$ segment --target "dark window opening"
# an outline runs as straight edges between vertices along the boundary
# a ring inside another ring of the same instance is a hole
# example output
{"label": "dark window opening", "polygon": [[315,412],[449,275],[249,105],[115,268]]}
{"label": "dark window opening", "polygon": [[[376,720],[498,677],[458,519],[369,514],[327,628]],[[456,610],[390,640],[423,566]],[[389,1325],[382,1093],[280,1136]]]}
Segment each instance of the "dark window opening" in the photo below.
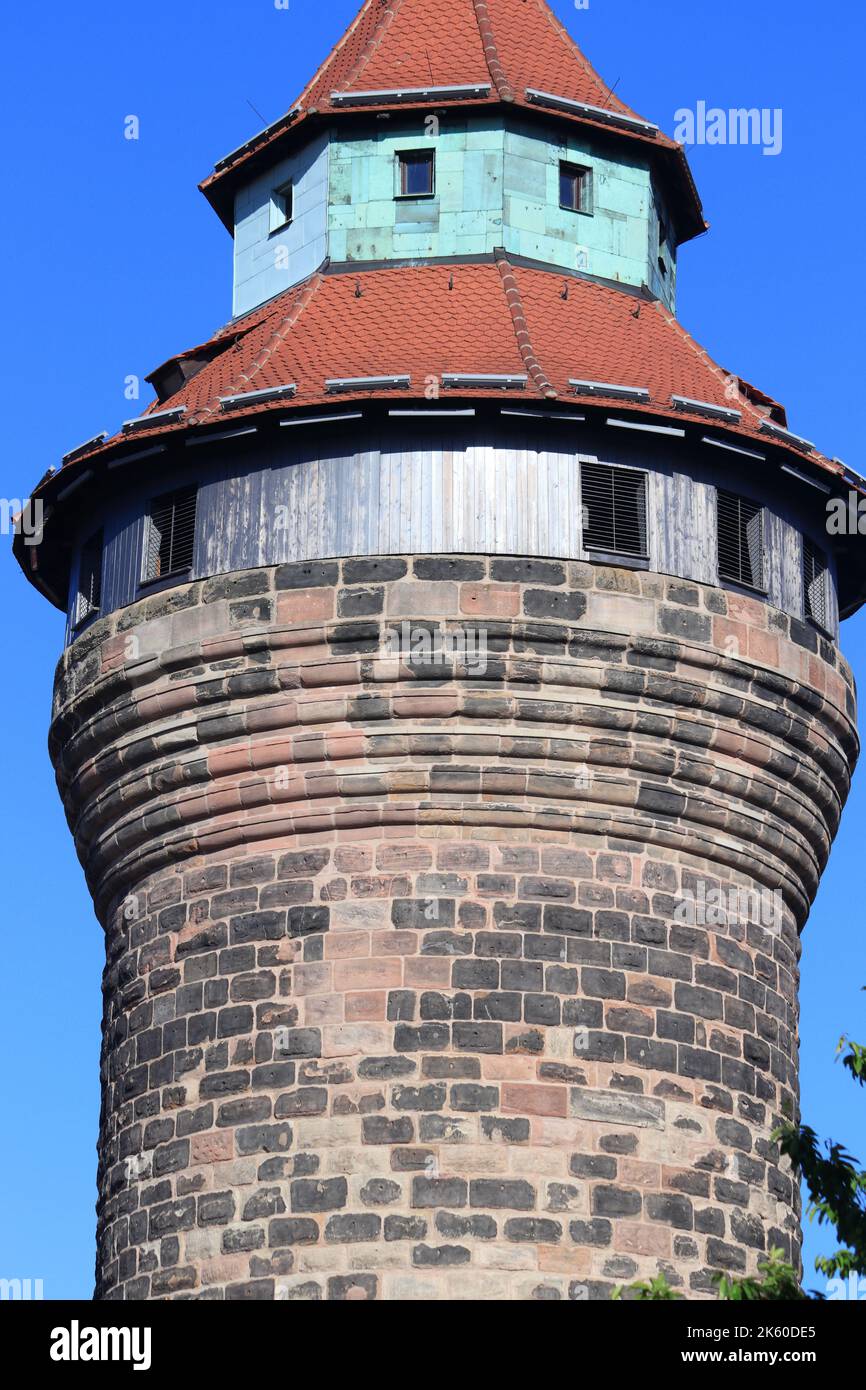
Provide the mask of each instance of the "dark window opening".
{"label": "dark window opening", "polygon": [[720,489],[718,493],[717,539],[718,572],[720,577],[757,590],[764,590],[764,509],[752,500]]}
{"label": "dark window opening", "polygon": [[560,206],[567,210],[588,214],[592,212],[592,171],[588,168],[560,161]]}
{"label": "dark window opening", "polygon": [[435,170],[435,152],[415,151],[399,154],[400,196],[406,197],[417,196],[428,196],[434,194]]}
{"label": "dark window opening", "polygon": [[100,610],[101,601],[103,535],[101,530],[88,539],[82,547],[79,560],[79,569],[73,616],[73,624],[77,627]]}
{"label": "dark window opening", "polygon": [[661,273],[666,276],[668,272],[667,259],[669,249],[668,246],[668,238],[665,225],[661,219],[659,219],[658,226],[658,262]]}
{"label": "dark window opening", "polygon": [[272,191],[271,197],[270,230],[274,231],[288,225],[292,222],[294,213],[294,190],[293,183],[289,182]]}
{"label": "dark window opening", "polygon": [[186,571],[192,567],[194,549],[197,491],[192,485],[154,499],[151,504],[148,524],[144,579],[148,582]]}
{"label": "dark window opening", "polygon": [[583,516],[583,540],[584,548],[645,558],[647,554],[647,527],[646,474],[640,471],[606,465],[585,463],[581,467],[581,485]]}
{"label": "dark window opening", "polygon": [[809,539],[804,536],[803,541],[804,582],[804,604],[806,616],[824,629],[828,629],[829,608],[828,593],[828,568],[826,554]]}

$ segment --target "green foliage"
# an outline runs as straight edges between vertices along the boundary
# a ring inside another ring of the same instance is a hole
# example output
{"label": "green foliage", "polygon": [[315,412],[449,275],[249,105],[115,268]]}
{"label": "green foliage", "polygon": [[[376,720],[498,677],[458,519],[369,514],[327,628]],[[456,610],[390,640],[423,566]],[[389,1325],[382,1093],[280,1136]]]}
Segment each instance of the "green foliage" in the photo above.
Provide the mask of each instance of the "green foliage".
{"label": "green foliage", "polygon": [[809,1296],[802,1291],[795,1269],[784,1258],[784,1253],[781,1249],[775,1248],[770,1250],[766,1260],[759,1262],[758,1268],[760,1277],[732,1278],[724,1274],[715,1274],[714,1279],[717,1284],[719,1299],[725,1301],[792,1301],[806,1300]]}
{"label": "green foliage", "polygon": [[816,1268],[829,1277],[836,1275],[846,1276],[852,1272],[866,1275],[866,1174],[840,1144],[828,1143],[822,1148],[814,1131],[808,1127],[785,1126],[776,1136],[780,1141],[782,1150],[801,1171],[808,1187],[811,1199],[807,1212],[810,1219],[833,1226],[842,1245],[833,1256],[817,1258]]}
{"label": "green foliage", "polygon": [[[828,1277],[866,1274],[866,1173],[841,1144],[828,1142],[821,1146],[813,1129],[786,1124],[773,1135],[774,1139],[780,1142],[782,1151],[802,1173],[812,1199],[807,1209],[809,1219],[833,1226],[841,1243],[834,1255],[816,1259],[816,1269]],[[866,1047],[842,1036],[836,1054],[857,1084],[866,1086]]]}
{"label": "green foliage", "polygon": [[[759,1276],[733,1279],[721,1272],[714,1277],[720,1301],[797,1301],[809,1298],[800,1287],[796,1272],[784,1258],[782,1249],[772,1249],[765,1260],[759,1263]],[[628,1289],[632,1301],[666,1301],[681,1300],[685,1296],[671,1287],[663,1272],[650,1281],[631,1284]],[[623,1301],[624,1289],[619,1285],[612,1294],[612,1300]]]}
{"label": "green foliage", "polygon": [[[640,1282],[629,1286],[629,1291],[632,1296],[632,1301],[668,1301],[683,1300],[683,1295],[672,1288],[668,1282],[666,1275],[662,1273],[649,1282]],[[613,1301],[623,1301],[623,1286],[619,1285],[613,1292],[611,1296]]]}

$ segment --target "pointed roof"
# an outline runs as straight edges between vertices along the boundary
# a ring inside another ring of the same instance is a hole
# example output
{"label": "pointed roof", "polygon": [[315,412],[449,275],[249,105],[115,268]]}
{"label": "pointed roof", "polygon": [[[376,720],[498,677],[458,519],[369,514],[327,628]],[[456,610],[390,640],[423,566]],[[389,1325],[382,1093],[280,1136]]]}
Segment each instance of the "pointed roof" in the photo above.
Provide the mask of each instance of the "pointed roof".
{"label": "pointed roof", "polygon": [[445,104],[492,106],[504,103],[525,109],[544,110],[550,119],[565,120],[639,142],[666,168],[678,193],[682,241],[705,230],[701,206],[683,148],[627,106],[592,67],[545,0],[365,0],[357,16],[285,116],[223,159],[200,186],[230,230],[235,187],[278,157],[276,148],[316,121],[379,111],[438,107]]}

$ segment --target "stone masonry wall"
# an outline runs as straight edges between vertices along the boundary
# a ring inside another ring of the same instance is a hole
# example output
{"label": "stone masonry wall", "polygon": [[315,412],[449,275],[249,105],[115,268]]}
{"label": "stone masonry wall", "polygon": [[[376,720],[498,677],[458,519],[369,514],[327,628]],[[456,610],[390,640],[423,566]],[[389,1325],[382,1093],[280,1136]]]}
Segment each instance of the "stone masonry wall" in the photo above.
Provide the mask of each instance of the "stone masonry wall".
{"label": "stone masonry wall", "polygon": [[[532,560],[383,557],[249,571],[156,594],[92,626],[59,665],[51,746],[58,782],[107,940],[98,1213],[97,1297],[270,1299],[607,1298],[616,1284],[663,1271],[692,1298],[712,1294],[712,1270],[750,1271],[770,1245],[799,1258],[798,1195],[770,1137],[785,1107],[797,1107],[797,941],[840,817],[857,751],[851,672],[832,644],[758,600],[634,571]],[[770,924],[757,910],[701,913],[717,888],[780,892],[783,910]],[[482,631],[482,652],[434,656],[424,634]],[[390,627],[413,653],[382,646]]]}

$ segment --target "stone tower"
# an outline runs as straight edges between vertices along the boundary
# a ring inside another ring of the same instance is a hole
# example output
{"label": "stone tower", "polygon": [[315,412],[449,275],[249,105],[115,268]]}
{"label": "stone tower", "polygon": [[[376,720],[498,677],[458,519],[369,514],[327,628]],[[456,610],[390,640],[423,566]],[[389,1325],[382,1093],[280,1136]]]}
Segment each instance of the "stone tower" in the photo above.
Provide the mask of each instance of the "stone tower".
{"label": "stone tower", "polygon": [[98,1217],[98,1298],[335,1299],[594,1299],[661,1270],[691,1298],[711,1295],[713,1270],[750,1271],[771,1245],[799,1259],[798,1194],[770,1136],[785,1107],[797,1108],[797,942],[829,852],[857,755],[853,678],[837,646],[839,621],[863,602],[863,555],[826,527],[828,503],[858,493],[860,480],[789,430],[783,406],[716,364],[676,321],[677,247],[706,226],[682,148],[612,95],[541,0],[370,0],[286,117],[219,163],[202,189],[234,237],[234,318],[211,339],[153,371],[154,404],[142,415],[72,451],[35,489],[46,515],[43,544],[17,551],[31,581],[68,616],[49,739],[59,787],[106,940]]}

